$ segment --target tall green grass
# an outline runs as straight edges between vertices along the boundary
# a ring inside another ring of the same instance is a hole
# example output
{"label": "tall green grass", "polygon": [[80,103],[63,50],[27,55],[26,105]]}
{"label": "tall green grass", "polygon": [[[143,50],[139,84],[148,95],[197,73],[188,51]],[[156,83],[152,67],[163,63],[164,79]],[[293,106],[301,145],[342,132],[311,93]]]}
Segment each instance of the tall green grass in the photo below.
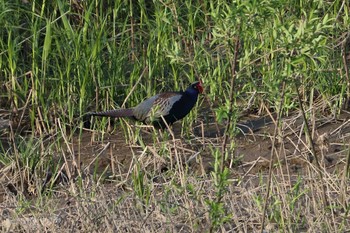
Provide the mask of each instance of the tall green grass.
{"label": "tall green grass", "polygon": [[[29,3],[3,1],[1,4],[2,12],[0,20],[4,26],[1,31],[1,74],[4,86],[2,95],[7,101],[2,102],[5,108],[21,108],[30,99],[29,109],[32,113],[30,117],[35,118],[40,110],[47,129],[52,126],[48,116],[59,117],[69,124],[73,124],[73,119],[89,110],[98,110],[119,107],[130,90],[137,82],[137,86],[127,102],[127,106],[133,106],[144,98],[162,90],[183,89],[192,81],[200,78],[204,81],[207,93],[211,101],[218,103],[220,110],[225,111],[229,87],[228,82],[232,76],[233,45],[236,37],[241,40],[236,95],[248,94],[258,90],[258,99],[267,100],[272,106],[280,92],[281,83],[286,81],[288,90],[285,108],[294,109],[295,92],[291,84],[295,81],[300,82],[305,90],[305,100],[316,94],[326,97],[336,94],[345,95],[346,80],[339,71],[342,70],[340,43],[345,39],[344,33],[349,29],[348,4],[342,1],[320,1],[311,3],[302,1],[272,1],[268,2],[242,1],[227,2],[223,1],[191,2],[184,3],[174,2],[116,1],[73,1],[69,4],[65,1],[50,2],[40,1]],[[149,67],[144,76],[139,77],[145,67]]]}

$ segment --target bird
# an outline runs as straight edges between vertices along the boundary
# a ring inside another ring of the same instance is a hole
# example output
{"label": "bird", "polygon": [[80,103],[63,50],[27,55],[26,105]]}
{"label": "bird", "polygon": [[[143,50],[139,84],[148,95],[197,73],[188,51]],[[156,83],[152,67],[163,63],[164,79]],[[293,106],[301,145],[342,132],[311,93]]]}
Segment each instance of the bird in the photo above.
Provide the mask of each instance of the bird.
{"label": "bird", "polygon": [[91,112],[87,114],[91,116],[108,117],[121,118],[128,117],[141,122],[148,125],[153,125],[154,127],[163,129],[171,125],[175,122],[185,117],[192,109],[195,105],[197,101],[199,94],[203,93],[203,87],[201,81],[196,81],[189,86],[185,91],[169,92],[164,92],[153,96],[143,101],[136,106],[132,108],[110,110],[99,112]]}

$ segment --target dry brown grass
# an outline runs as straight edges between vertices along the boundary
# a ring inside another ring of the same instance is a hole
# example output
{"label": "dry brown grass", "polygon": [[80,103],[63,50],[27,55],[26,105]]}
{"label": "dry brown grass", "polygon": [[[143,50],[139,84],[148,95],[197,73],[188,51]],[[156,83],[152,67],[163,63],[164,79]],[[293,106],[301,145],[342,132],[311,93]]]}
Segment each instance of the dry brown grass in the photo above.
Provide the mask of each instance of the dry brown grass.
{"label": "dry brown grass", "polygon": [[[220,139],[193,135],[188,138],[181,138],[179,132],[175,132],[174,137],[161,135],[153,138],[151,133],[142,133],[134,143],[126,143],[122,133],[106,134],[104,138],[85,131],[81,136],[72,138],[68,134],[52,149],[45,148],[45,143],[32,143],[33,150],[39,150],[41,158],[34,172],[21,160],[22,152],[18,148],[19,164],[14,160],[1,167],[1,204],[1,230],[5,232],[50,232],[73,231],[98,232],[207,232],[212,224],[211,213],[216,210],[210,209],[208,201],[215,201],[217,197],[217,189],[213,173],[214,160],[211,149],[221,146]],[[233,161],[227,160],[226,165],[230,170],[229,184],[221,199],[227,220],[215,231],[222,232],[256,232],[261,229],[263,209],[267,186],[270,153],[273,148],[275,155],[271,175],[271,192],[269,196],[266,213],[265,228],[266,232],[286,231],[295,232],[344,232],[350,227],[349,212],[349,184],[348,167],[350,126],[349,113],[345,112],[336,118],[319,115],[311,122],[313,137],[316,144],[316,154],[319,158],[323,180],[320,180],[315,164],[310,159],[310,148],[303,132],[301,115],[296,113],[289,117],[284,118],[280,127],[281,139],[275,148],[271,147],[273,124],[251,135],[239,136],[235,139],[235,148],[232,152]],[[45,193],[40,192],[47,173],[47,159],[55,150],[54,161],[59,164],[59,172],[54,174],[58,181],[50,189],[51,181],[48,182]],[[16,142],[12,142],[7,147],[8,159],[12,158]],[[326,191],[328,206],[324,205],[322,198],[323,186]],[[69,177],[69,181],[65,182],[61,178],[61,173]],[[311,115],[313,110],[307,110]]]}

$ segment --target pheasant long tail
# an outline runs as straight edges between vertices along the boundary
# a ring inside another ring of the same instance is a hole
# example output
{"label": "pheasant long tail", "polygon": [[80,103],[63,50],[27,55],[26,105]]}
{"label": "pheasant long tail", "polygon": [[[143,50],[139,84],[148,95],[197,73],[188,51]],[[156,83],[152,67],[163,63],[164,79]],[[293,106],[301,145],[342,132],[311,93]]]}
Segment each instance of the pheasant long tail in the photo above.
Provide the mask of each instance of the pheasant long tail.
{"label": "pheasant long tail", "polygon": [[95,112],[89,113],[89,115],[96,116],[109,117],[113,117],[117,118],[122,117],[132,117],[134,116],[133,111],[133,109],[129,108],[131,109],[121,109],[111,110],[99,112]]}

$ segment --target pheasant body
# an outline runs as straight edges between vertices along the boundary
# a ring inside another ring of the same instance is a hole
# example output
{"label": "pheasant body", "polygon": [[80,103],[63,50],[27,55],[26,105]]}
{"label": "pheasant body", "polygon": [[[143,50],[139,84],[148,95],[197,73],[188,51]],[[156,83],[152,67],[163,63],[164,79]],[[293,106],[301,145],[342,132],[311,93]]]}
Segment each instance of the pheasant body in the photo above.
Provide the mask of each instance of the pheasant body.
{"label": "pheasant body", "polygon": [[198,98],[198,94],[203,92],[203,88],[200,82],[195,82],[188,87],[185,91],[177,92],[167,92],[158,94],[147,99],[142,102],[133,108],[112,110],[101,112],[90,113],[89,115],[97,116],[116,117],[114,118],[125,117],[131,117],[138,121],[144,122],[146,124],[152,124],[157,127],[165,128],[167,124],[170,125],[174,123],[174,122],[183,118],[189,113],[196,103]]}

